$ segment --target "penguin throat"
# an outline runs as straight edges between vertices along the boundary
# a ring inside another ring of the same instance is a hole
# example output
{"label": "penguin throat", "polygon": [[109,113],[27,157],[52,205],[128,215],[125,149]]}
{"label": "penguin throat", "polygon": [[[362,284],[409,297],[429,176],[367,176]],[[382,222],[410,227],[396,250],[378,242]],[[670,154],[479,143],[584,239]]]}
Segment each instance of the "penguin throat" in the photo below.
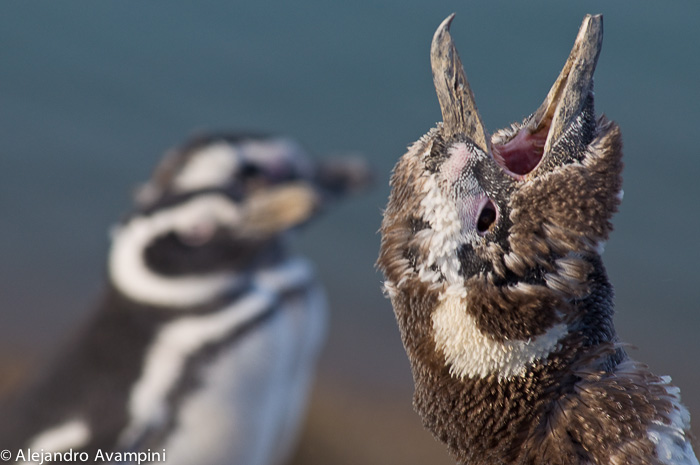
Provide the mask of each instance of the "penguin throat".
{"label": "penguin throat", "polygon": [[518,176],[522,176],[527,174],[536,168],[542,159],[545,145],[548,133],[548,127],[545,128],[533,134],[526,128],[521,129],[513,138],[504,144],[494,144],[492,148],[494,158],[507,172]]}
{"label": "penguin throat", "polygon": [[469,378],[474,379],[486,378],[491,375],[497,375],[499,379],[508,379],[525,375],[528,369],[538,361],[546,359],[553,352],[560,348],[560,342],[568,333],[568,326],[564,323],[555,324],[541,335],[525,340],[515,340],[497,341],[480,330],[475,319],[467,310],[466,299],[452,295],[441,300],[432,315],[433,338],[436,346],[444,355],[452,376],[459,379]]}

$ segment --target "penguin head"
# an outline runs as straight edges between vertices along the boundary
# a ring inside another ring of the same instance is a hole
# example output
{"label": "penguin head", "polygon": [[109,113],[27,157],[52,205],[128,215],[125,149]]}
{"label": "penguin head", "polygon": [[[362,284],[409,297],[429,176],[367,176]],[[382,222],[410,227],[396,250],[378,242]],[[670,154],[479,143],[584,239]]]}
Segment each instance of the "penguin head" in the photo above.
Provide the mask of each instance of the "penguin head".
{"label": "penguin head", "polygon": [[[276,259],[283,249],[281,239],[290,231],[306,223],[317,215],[329,200],[362,187],[367,180],[368,172],[362,161],[350,159],[315,164],[298,142],[276,136],[210,134],[196,137],[167,153],[149,180],[136,192],[134,209],[114,230],[109,267],[110,277],[118,289],[132,298],[146,303],[166,305],[192,305],[242,279],[248,269]],[[181,291],[189,286],[191,292]]]}
{"label": "penguin head", "polygon": [[410,359],[448,368],[455,377],[480,378],[495,374],[503,378],[523,373],[529,363],[546,356],[574,325],[570,302],[589,296],[595,260],[612,227],[610,220],[619,203],[621,188],[621,144],[618,126],[594,115],[593,76],[602,41],[602,16],[586,16],[567,61],[540,108],[521,122],[488,137],[448,28],[454,14],[441,23],[432,41],[431,60],[434,81],[444,121],[411,146],[395,167],[391,181],[392,189],[382,224],[382,241],[378,267],[384,272],[386,293],[391,298]]}

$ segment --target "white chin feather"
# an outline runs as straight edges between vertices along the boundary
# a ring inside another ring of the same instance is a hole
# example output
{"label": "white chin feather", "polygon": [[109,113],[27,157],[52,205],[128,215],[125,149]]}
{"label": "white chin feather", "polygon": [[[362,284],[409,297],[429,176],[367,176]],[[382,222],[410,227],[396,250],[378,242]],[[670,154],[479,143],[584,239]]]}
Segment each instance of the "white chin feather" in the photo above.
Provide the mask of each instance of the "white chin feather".
{"label": "white chin feather", "polygon": [[483,378],[496,373],[501,380],[525,374],[527,368],[537,361],[545,358],[558,347],[559,341],[566,335],[568,330],[565,323],[555,325],[542,335],[527,341],[516,340],[512,341],[498,342],[480,331],[466,307],[465,299],[456,296],[451,296],[442,300],[432,317],[434,340],[437,346],[444,354],[452,375],[458,378],[467,378],[476,379]]}

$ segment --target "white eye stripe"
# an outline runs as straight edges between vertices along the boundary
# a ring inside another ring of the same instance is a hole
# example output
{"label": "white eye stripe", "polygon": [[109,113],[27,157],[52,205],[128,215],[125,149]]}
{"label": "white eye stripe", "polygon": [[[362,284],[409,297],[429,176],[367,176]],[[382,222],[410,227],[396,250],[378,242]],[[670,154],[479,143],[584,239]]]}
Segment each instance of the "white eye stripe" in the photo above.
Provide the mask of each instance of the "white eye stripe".
{"label": "white eye stripe", "polygon": [[264,140],[249,140],[234,144],[223,141],[211,144],[200,149],[192,154],[173,180],[170,188],[173,192],[177,193],[222,187],[234,182],[236,175],[247,167],[259,170],[264,173],[268,173],[274,176],[289,172],[301,175],[310,175],[313,170],[305,152],[296,142],[285,139],[268,139]]}
{"label": "white eye stripe", "polygon": [[203,148],[191,157],[173,181],[172,188],[173,192],[183,192],[223,186],[230,182],[241,164],[241,155],[236,147],[226,142],[220,142]]}

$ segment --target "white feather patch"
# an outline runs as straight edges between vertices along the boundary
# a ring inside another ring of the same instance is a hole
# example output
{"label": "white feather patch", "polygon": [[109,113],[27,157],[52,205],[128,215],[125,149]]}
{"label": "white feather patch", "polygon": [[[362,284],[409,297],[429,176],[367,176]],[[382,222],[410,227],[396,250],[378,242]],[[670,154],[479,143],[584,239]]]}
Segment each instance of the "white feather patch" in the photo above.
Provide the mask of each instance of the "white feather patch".
{"label": "white feather patch", "polygon": [[662,421],[658,420],[651,425],[648,431],[648,437],[655,444],[657,457],[664,465],[699,465],[691,444],[686,432],[690,430],[690,416],[688,410],[680,401],[680,389],[670,384],[672,379],[666,376],[662,378],[665,388],[672,402],[672,410],[666,414],[670,424],[666,424]]}
{"label": "white feather patch", "polygon": [[235,286],[239,278],[232,272],[222,272],[201,276],[174,277],[170,278],[161,276],[149,269],[144,260],[144,248],[157,237],[170,231],[179,231],[186,234],[193,228],[209,224],[234,224],[239,221],[240,214],[235,204],[221,195],[213,194],[199,197],[147,217],[137,217],[114,231],[108,266],[111,280],[118,289],[129,297],[144,303],[176,308],[188,307],[206,302]]}
{"label": "white feather patch", "polygon": [[232,177],[238,167],[240,157],[235,146],[224,142],[220,142],[205,147],[189,158],[188,162],[174,180],[172,186],[174,192],[183,192],[223,186],[231,182]]}
{"label": "white feather patch", "polygon": [[432,315],[433,333],[435,344],[444,353],[452,375],[459,378],[483,378],[496,373],[501,380],[525,374],[526,369],[536,361],[547,357],[559,345],[559,340],[567,334],[567,326],[563,323],[553,326],[545,333],[533,339],[526,341],[517,340],[513,341],[498,342],[480,331],[474,319],[467,310],[465,299],[452,295],[442,300]]}
{"label": "white feather patch", "polygon": [[85,422],[78,420],[72,420],[42,432],[31,441],[29,448],[37,451],[41,450],[53,452],[60,452],[68,450],[72,448],[79,448],[85,445],[90,439],[90,430]]}
{"label": "white feather patch", "polygon": [[[457,143],[448,148],[448,159],[443,162],[438,173],[424,175],[422,182],[421,217],[430,224],[430,228],[420,231],[416,235],[416,239],[428,252],[428,257],[418,268],[418,273],[421,280],[428,283],[436,283],[443,275],[447,284],[449,293],[464,295],[464,279],[460,274],[459,248],[466,242],[474,244],[480,241],[476,228],[478,212],[487,197],[476,181],[470,178],[463,180],[460,184],[466,192],[458,198],[453,190],[464,169],[474,159],[484,155],[479,152],[471,151],[465,143]],[[424,159],[430,155],[431,147],[429,144],[420,156]]]}
{"label": "white feather patch", "polygon": [[[424,179],[423,188],[424,196],[421,202],[422,218],[430,224],[430,228],[419,232],[421,243],[429,253],[427,259],[418,266],[418,273],[421,280],[430,283],[435,283],[440,279],[440,272],[451,285],[463,282],[463,278],[459,274],[460,265],[456,251],[463,241],[462,232],[462,225],[454,202],[445,198],[440,187],[435,175],[429,175]],[[439,272],[433,271],[436,266]]]}
{"label": "white feather patch", "polygon": [[597,242],[595,247],[594,249],[597,254],[601,256],[604,254],[605,249],[606,245],[606,241],[602,240],[601,240]]}

